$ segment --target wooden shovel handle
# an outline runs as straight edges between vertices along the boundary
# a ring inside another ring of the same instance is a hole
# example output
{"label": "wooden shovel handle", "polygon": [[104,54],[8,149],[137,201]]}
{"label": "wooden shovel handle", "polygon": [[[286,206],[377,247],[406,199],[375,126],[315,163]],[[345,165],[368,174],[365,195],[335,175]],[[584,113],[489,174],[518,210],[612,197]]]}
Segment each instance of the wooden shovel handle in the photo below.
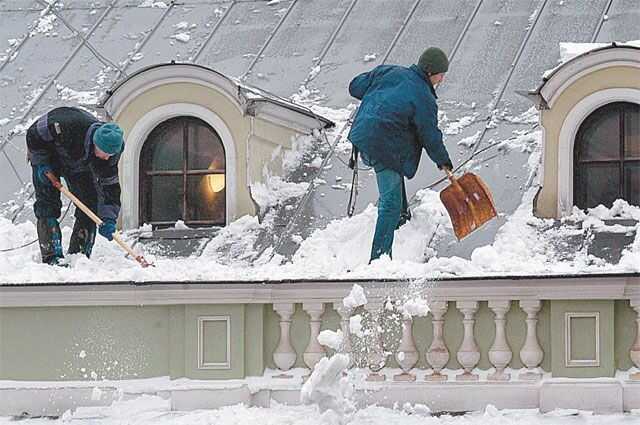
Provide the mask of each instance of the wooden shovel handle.
{"label": "wooden shovel handle", "polygon": [[[52,185],[66,196],[79,208],[98,226],[102,225],[103,221],[89,208],[64,186],[56,176],[50,171],[46,173],[47,178],[51,181]],[[136,254],[128,244],[122,240],[120,235],[117,231],[113,233],[113,240],[115,241],[130,255],[143,267],[147,267],[153,264],[147,262],[142,255]]]}
{"label": "wooden shovel handle", "polygon": [[444,168],[445,173],[449,179],[452,183],[455,183],[457,179],[456,178],[452,171],[449,168],[445,167]]}

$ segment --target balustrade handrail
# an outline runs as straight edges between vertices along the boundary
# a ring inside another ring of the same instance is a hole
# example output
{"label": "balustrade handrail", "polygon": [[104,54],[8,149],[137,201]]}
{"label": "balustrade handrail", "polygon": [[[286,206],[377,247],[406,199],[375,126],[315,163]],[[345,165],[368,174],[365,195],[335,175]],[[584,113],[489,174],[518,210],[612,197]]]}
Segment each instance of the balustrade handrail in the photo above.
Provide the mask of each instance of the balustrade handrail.
{"label": "balustrade handrail", "polygon": [[[0,307],[122,305],[159,305],[212,303],[217,304],[249,304],[258,303],[267,304],[287,302],[304,303],[328,303],[338,301],[348,295],[354,283],[363,286],[368,293],[368,298],[373,301],[379,301],[394,293],[392,288],[409,285],[408,281],[383,282],[377,281],[340,281],[321,280],[283,283],[165,282],[148,285],[127,285],[115,283],[47,285],[36,286],[0,285]],[[611,275],[568,277],[560,279],[556,277],[539,277],[527,279],[518,278],[493,280],[485,279],[445,280],[427,283],[422,291],[431,301],[543,300],[607,300],[640,299],[640,274],[628,275]]]}

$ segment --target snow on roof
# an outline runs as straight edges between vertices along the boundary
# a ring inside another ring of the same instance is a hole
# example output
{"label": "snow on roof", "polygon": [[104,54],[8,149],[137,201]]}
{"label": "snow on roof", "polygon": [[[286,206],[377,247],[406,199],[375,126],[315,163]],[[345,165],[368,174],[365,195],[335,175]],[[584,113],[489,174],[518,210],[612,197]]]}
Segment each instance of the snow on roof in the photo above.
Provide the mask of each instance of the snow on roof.
{"label": "snow on roof", "polygon": [[[288,98],[337,123],[309,149],[290,153],[290,174],[265,186],[261,199],[269,208],[262,221],[247,216],[207,236],[171,250],[164,241],[140,238],[149,232],[144,228],[127,233],[128,240],[157,260],[157,268],[142,270],[112,245],[99,238],[92,259],[70,255],[71,269],[54,269],[40,264],[36,244],[0,254],[0,281],[5,283],[44,282],[186,280],[248,280],[356,277],[394,278],[583,273],[638,271],[640,245],[635,208],[618,206],[608,210],[617,223],[603,218],[599,209],[563,222],[540,221],[531,214],[541,147],[534,113],[516,91],[535,87],[544,71],[556,65],[562,41],[607,43],[621,39],[636,39],[640,12],[629,3],[594,0],[588,9],[579,2],[524,2],[494,6],[482,3],[476,14],[464,0],[437,3],[400,0],[382,15],[370,0],[355,1],[350,7],[340,0],[317,2],[252,0],[214,4],[193,0],[176,3],[144,0],[51,2],[47,7],[38,2],[0,0],[0,170],[0,250],[18,247],[35,240],[29,167],[25,160],[24,131],[32,120],[53,106],[72,104],[91,109],[109,87],[144,67],[173,60],[201,65],[225,74],[241,85],[261,88],[247,90],[247,96],[289,102]],[[356,216],[345,218],[352,173],[346,165],[350,151],[345,127],[355,108],[346,88],[352,77],[381,63],[412,64],[427,45],[438,45],[450,54],[451,65],[445,82],[439,89],[440,122],[453,163],[480,175],[491,188],[500,216],[461,242],[456,243],[436,194],[442,187],[442,175],[425,156],[416,177],[406,183],[414,206],[414,219],[399,230],[393,261],[382,259],[367,266],[377,193],[374,173],[361,170]],[[66,246],[70,232],[71,220],[63,221]],[[566,55],[578,49],[563,46]]]}

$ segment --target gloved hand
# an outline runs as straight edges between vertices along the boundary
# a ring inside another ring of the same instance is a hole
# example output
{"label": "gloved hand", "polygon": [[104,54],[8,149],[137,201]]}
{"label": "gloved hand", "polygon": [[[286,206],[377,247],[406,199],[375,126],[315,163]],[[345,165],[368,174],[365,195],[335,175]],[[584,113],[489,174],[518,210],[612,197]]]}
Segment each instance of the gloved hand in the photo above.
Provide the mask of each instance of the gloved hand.
{"label": "gloved hand", "polygon": [[451,171],[453,170],[453,166],[450,160],[447,161],[439,166],[438,168],[442,170],[443,170],[447,169]]}
{"label": "gloved hand", "polygon": [[101,236],[105,237],[109,241],[113,240],[113,235],[116,229],[116,224],[114,220],[110,219],[107,219],[102,222],[104,223],[99,226],[98,230]]}
{"label": "gloved hand", "polygon": [[41,164],[36,166],[36,170],[35,170],[38,181],[43,185],[47,185],[51,186],[52,184],[48,177],[47,178],[46,173],[51,172],[53,171],[52,167],[48,164]]}

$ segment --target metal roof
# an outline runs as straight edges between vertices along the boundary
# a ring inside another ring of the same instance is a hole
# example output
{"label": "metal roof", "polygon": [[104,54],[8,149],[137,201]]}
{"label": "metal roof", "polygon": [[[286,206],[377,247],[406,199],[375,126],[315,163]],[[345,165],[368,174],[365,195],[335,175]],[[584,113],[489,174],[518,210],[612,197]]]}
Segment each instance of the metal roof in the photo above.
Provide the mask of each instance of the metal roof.
{"label": "metal roof", "polygon": [[[318,104],[339,108],[353,102],[346,89],[352,77],[381,63],[412,64],[425,47],[437,44],[451,56],[450,72],[439,91],[439,104],[449,123],[459,123],[459,129],[448,133],[446,143],[455,165],[481,152],[467,165],[482,177],[492,189],[501,217],[457,245],[450,239],[437,242],[439,254],[468,257],[475,247],[492,242],[500,225],[518,206],[531,178],[525,170],[530,154],[518,150],[498,151],[493,142],[508,139],[518,130],[532,130],[532,123],[518,123],[510,119],[527,111],[531,105],[516,92],[538,86],[544,71],[557,66],[559,42],[605,42],[640,39],[640,6],[636,0],[448,0],[320,0],[186,0],[165,2],[167,7],[138,7],[144,0],[0,0],[0,179],[0,203],[8,201],[29,206],[29,191],[17,195],[30,181],[24,137],[19,128],[54,106],[75,104],[94,109],[64,88],[87,93],[89,99],[97,98],[112,85],[149,66],[174,60],[203,66],[286,99],[305,86]],[[308,194],[292,208],[280,211],[278,233],[264,239],[285,253],[294,251],[297,244],[288,237],[292,234],[307,235],[346,213],[347,192],[313,184]],[[346,153],[328,150],[319,176],[325,180],[350,179]],[[407,182],[409,194],[440,181],[440,172],[424,162],[415,178]],[[378,198],[374,174],[361,172],[358,211]],[[12,208],[8,216],[18,221],[28,219],[30,208]],[[478,134],[472,147],[457,145],[460,140]],[[302,168],[293,175],[316,177],[310,169]]]}

